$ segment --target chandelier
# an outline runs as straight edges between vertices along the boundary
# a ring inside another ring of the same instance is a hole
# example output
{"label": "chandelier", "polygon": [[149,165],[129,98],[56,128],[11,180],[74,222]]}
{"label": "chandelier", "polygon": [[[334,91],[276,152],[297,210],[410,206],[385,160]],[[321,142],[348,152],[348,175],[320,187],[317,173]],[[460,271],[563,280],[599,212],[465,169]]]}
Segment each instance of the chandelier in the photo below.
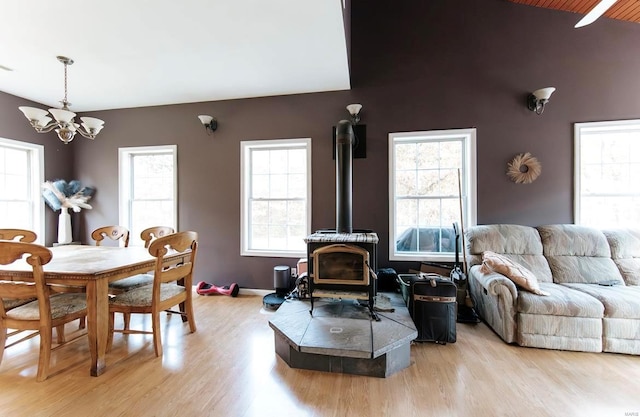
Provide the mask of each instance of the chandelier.
{"label": "chandelier", "polygon": [[[67,66],[75,63],[72,59],[62,56],[57,56],[58,61],[64,64],[64,99],[61,101],[62,105],[62,109],[52,108],[48,112],[38,108],[23,106],[19,107],[34,129],[39,133],[45,133],[55,130],[60,140],[67,144],[72,141],[78,131],[84,137],[90,139],[94,139],[104,126],[104,121],[93,117],[80,117],[81,124],[75,123],[74,118],[77,114],[69,110],[69,103],[67,99]],[[53,118],[49,117],[49,112]]]}

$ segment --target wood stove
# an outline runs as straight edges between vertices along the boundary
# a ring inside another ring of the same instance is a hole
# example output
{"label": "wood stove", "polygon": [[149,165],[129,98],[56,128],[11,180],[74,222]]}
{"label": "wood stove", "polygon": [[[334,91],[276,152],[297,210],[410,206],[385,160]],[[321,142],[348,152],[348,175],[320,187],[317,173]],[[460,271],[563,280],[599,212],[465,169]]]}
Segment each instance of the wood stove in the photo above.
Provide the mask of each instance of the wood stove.
{"label": "wood stove", "polygon": [[372,316],[377,319],[373,309],[376,288],[375,271],[377,267],[377,248],[378,238],[377,234],[370,231],[357,231],[350,233],[338,233],[334,230],[320,230],[304,239],[307,243],[309,288],[311,305],[310,313],[313,313],[314,298],[337,298],[361,300],[366,301]]}
{"label": "wood stove", "polygon": [[314,282],[318,285],[346,285],[369,286],[370,276],[368,269],[369,264],[369,252],[363,248],[353,245],[340,243],[323,246],[313,251],[311,255],[314,267]]}
{"label": "wood stove", "polygon": [[338,123],[336,133],[336,229],[318,231],[306,238],[307,247],[309,287],[311,306],[310,313],[313,314],[314,298],[328,297],[366,300],[372,317],[378,319],[374,311],[374,299],[376,292],[377,247],[378,235],[370,230],[352,230],[352,172],[354,133],[350,121],[343,120]]}

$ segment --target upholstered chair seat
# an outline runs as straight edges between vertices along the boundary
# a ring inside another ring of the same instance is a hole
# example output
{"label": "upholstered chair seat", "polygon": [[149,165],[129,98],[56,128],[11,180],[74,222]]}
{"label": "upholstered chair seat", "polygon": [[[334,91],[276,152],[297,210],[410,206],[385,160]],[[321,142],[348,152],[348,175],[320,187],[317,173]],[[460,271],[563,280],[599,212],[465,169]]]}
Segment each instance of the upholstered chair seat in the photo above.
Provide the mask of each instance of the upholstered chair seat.
{"label": "upholstered chair seat", "polygon": [[[85,294],[79,293],[70,293],[55,295],[50,297],[51,319],[56,320],[68,315],[81,312],[87,308]],[[39,304],[37,300],[14,308],[7,312],[6,316],[13,319],[26,321],[27,320],[39,320],[40,316],[39,311]]]}
{"label": "upholstered chair seat", "polygon": [[[110,304],[123,306],[136,307],[151,307],[153,299],[153,285],[146,285],[148,286],[139,287],[117,295],[110,300]],[[185,287],[177,285],[173,282],[168,284],[161,284],[160,289],[160,301],[165,301],[173,297],[177,296],[186,291]]]}

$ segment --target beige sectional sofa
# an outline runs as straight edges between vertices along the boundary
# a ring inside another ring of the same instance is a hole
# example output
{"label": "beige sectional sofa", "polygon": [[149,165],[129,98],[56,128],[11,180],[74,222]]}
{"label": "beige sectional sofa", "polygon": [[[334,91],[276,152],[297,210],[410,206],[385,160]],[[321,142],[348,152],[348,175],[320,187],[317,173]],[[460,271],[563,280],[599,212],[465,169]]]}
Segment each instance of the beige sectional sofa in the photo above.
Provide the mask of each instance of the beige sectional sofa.
{"label": "beige sectional sofa", "polygon": [[[639,355],[640,351],[640,230],[601,230],[568,224],[533,227],[519,225],[498,224],[474,226],[465,232],[468,260],[469,289],[478,313],[504,341],[530,347],[595,352],[614,352]],[[525,289],[510,278],[487,267],[489,259],[487,254],[492,252],[515,264],[518,270],[530,271],[534,275],[541,292],[549,295],[539,295]],[[483,267],[483,253],[486,261]]]}

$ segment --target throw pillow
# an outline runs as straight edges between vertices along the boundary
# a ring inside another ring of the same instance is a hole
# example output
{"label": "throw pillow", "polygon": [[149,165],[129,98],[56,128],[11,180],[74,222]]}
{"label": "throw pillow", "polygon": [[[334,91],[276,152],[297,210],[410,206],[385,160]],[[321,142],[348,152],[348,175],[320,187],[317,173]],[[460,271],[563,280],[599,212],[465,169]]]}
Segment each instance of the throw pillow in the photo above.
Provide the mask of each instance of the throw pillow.
{"label": "throw pillow", "polygon": [[496,272],[505,276],[512,280],[517,285],[526,290],[539,295],[549,295],[549,293],[541,290],[537,279],[531,271],[506,257],[506,256],[489,251],[483,252],[483,261],[481,269],[482,273]]}

